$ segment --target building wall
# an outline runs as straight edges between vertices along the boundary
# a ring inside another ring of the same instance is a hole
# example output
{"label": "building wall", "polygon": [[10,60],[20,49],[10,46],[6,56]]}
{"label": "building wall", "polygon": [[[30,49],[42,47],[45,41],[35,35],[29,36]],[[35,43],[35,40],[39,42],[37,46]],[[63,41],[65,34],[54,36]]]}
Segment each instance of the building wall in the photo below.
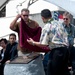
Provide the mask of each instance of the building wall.
{"label": "building wall", "polygon": [[32,14],[31,13],[30,18],[36,21],[37,23],[38,21],[38,23],[42,28],[44,25],[44,24],[41,18],[41,17],[40,13],[36,13],[38,14]]}
{"label": "building wall", "polygon": [[[0,27],[1,29],[0,29],[0,37],[4,36],[13,32],[13,31],[12,31],[9,29],[9,26],[11,22],[15,18],[15,15],[17,15],[17,12],[16,11],[18,10],[16,8],[17,5],[22,2],[18,2],[18,1],[20,1],[20,0],[12,0],[7,4],[7,6],[6,6],[6,17],[5,18],[0,18]],[[38,24],[42,27],[44,26],[43,20],[42,22],[41,16],[40,13],[33,13],[33,14],[30,14],[30,18],[38,22]],[[25,7],[25,4],[23,4],[23,7],[19,7],[19,8],[22,8]],[[60,8],[58,10],[60,10],[63,11],[63,9]],[[5,37],[8,39],[8,36]],[[52,6],[48,6],[48,8]],[[32,11],[38,10],[36,9]],[[53,15],[53,11],[52,11],[52,15]],[[39,6],[39,5],[36,5],[36,6]],[[4,29],[4,27],[6,28]],[[41,1],[41,0],[38,0]],[[19,10],[20,11],[20,9]],[[5,32],[3,33],[3,32]],[[22,1],[23,1],[23,0]],[[16,3],[17,2],[17,3]],[[34,5],[34,4],[33,4]],[[15,32],[14,32],[15,33]],[[16,34],[17,35],[17,34]],[[18,38],[17,39],[18,39]]]}

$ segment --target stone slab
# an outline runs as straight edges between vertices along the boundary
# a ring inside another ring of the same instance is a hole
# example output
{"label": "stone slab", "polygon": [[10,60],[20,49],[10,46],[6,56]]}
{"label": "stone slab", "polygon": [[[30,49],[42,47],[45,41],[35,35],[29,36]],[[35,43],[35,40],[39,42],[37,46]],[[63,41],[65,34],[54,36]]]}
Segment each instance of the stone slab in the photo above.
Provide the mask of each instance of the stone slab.
{"label": "stone slab", "polygon": [[37,58],[39,56],[33,57],[25,57],[25,58],[22,56],[20,56],[18,57],[9,63],[10,64],[26,64]]}
{"label": "stone slab", "polygon": [[6,64],[4,70],[4,75],[45,75],[43,66],[42,61],[42,59],[40,55],[39,57],[26,64],[20,64],[22,63],[18,64],[20,63],[16,64],[15,63],[13,64]]}

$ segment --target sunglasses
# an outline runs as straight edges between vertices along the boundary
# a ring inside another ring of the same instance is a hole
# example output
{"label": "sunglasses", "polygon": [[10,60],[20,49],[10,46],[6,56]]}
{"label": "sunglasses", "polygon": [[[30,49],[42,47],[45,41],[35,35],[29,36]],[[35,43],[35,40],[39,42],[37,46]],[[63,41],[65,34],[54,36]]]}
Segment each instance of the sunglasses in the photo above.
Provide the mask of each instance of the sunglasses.
{"label": "sunglasses", "polygon": [[23,15],[25,18],[25,16],[28,17],[30,15]]}
{"label": "sunglasses", "polygon": [[68,18],[63,18],[63,20],[68,20]]}

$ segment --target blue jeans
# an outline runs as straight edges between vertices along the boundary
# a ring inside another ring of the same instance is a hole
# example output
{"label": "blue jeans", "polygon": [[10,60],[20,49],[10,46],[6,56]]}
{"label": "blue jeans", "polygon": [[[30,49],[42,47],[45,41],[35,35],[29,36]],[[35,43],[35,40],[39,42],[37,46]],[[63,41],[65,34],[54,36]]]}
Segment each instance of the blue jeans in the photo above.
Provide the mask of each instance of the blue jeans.
{"label": "blue jeans", "polygon": [[47,75],[47,69],[49,58],[50,52],[46,53],[44,56],[43,63],[45,74],[46,75]]}

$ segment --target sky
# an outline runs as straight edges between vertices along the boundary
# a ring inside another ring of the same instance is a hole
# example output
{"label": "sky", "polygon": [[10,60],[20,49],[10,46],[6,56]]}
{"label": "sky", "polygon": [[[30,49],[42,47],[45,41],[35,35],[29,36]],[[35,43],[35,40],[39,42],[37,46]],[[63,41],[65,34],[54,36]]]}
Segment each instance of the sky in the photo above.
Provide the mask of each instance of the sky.
{"label": "sky", "polygon": [[75,18],[75,0],[45,0],[56,5],[62,8],[66,11],[67,11],[73,15],[73,18]]}

